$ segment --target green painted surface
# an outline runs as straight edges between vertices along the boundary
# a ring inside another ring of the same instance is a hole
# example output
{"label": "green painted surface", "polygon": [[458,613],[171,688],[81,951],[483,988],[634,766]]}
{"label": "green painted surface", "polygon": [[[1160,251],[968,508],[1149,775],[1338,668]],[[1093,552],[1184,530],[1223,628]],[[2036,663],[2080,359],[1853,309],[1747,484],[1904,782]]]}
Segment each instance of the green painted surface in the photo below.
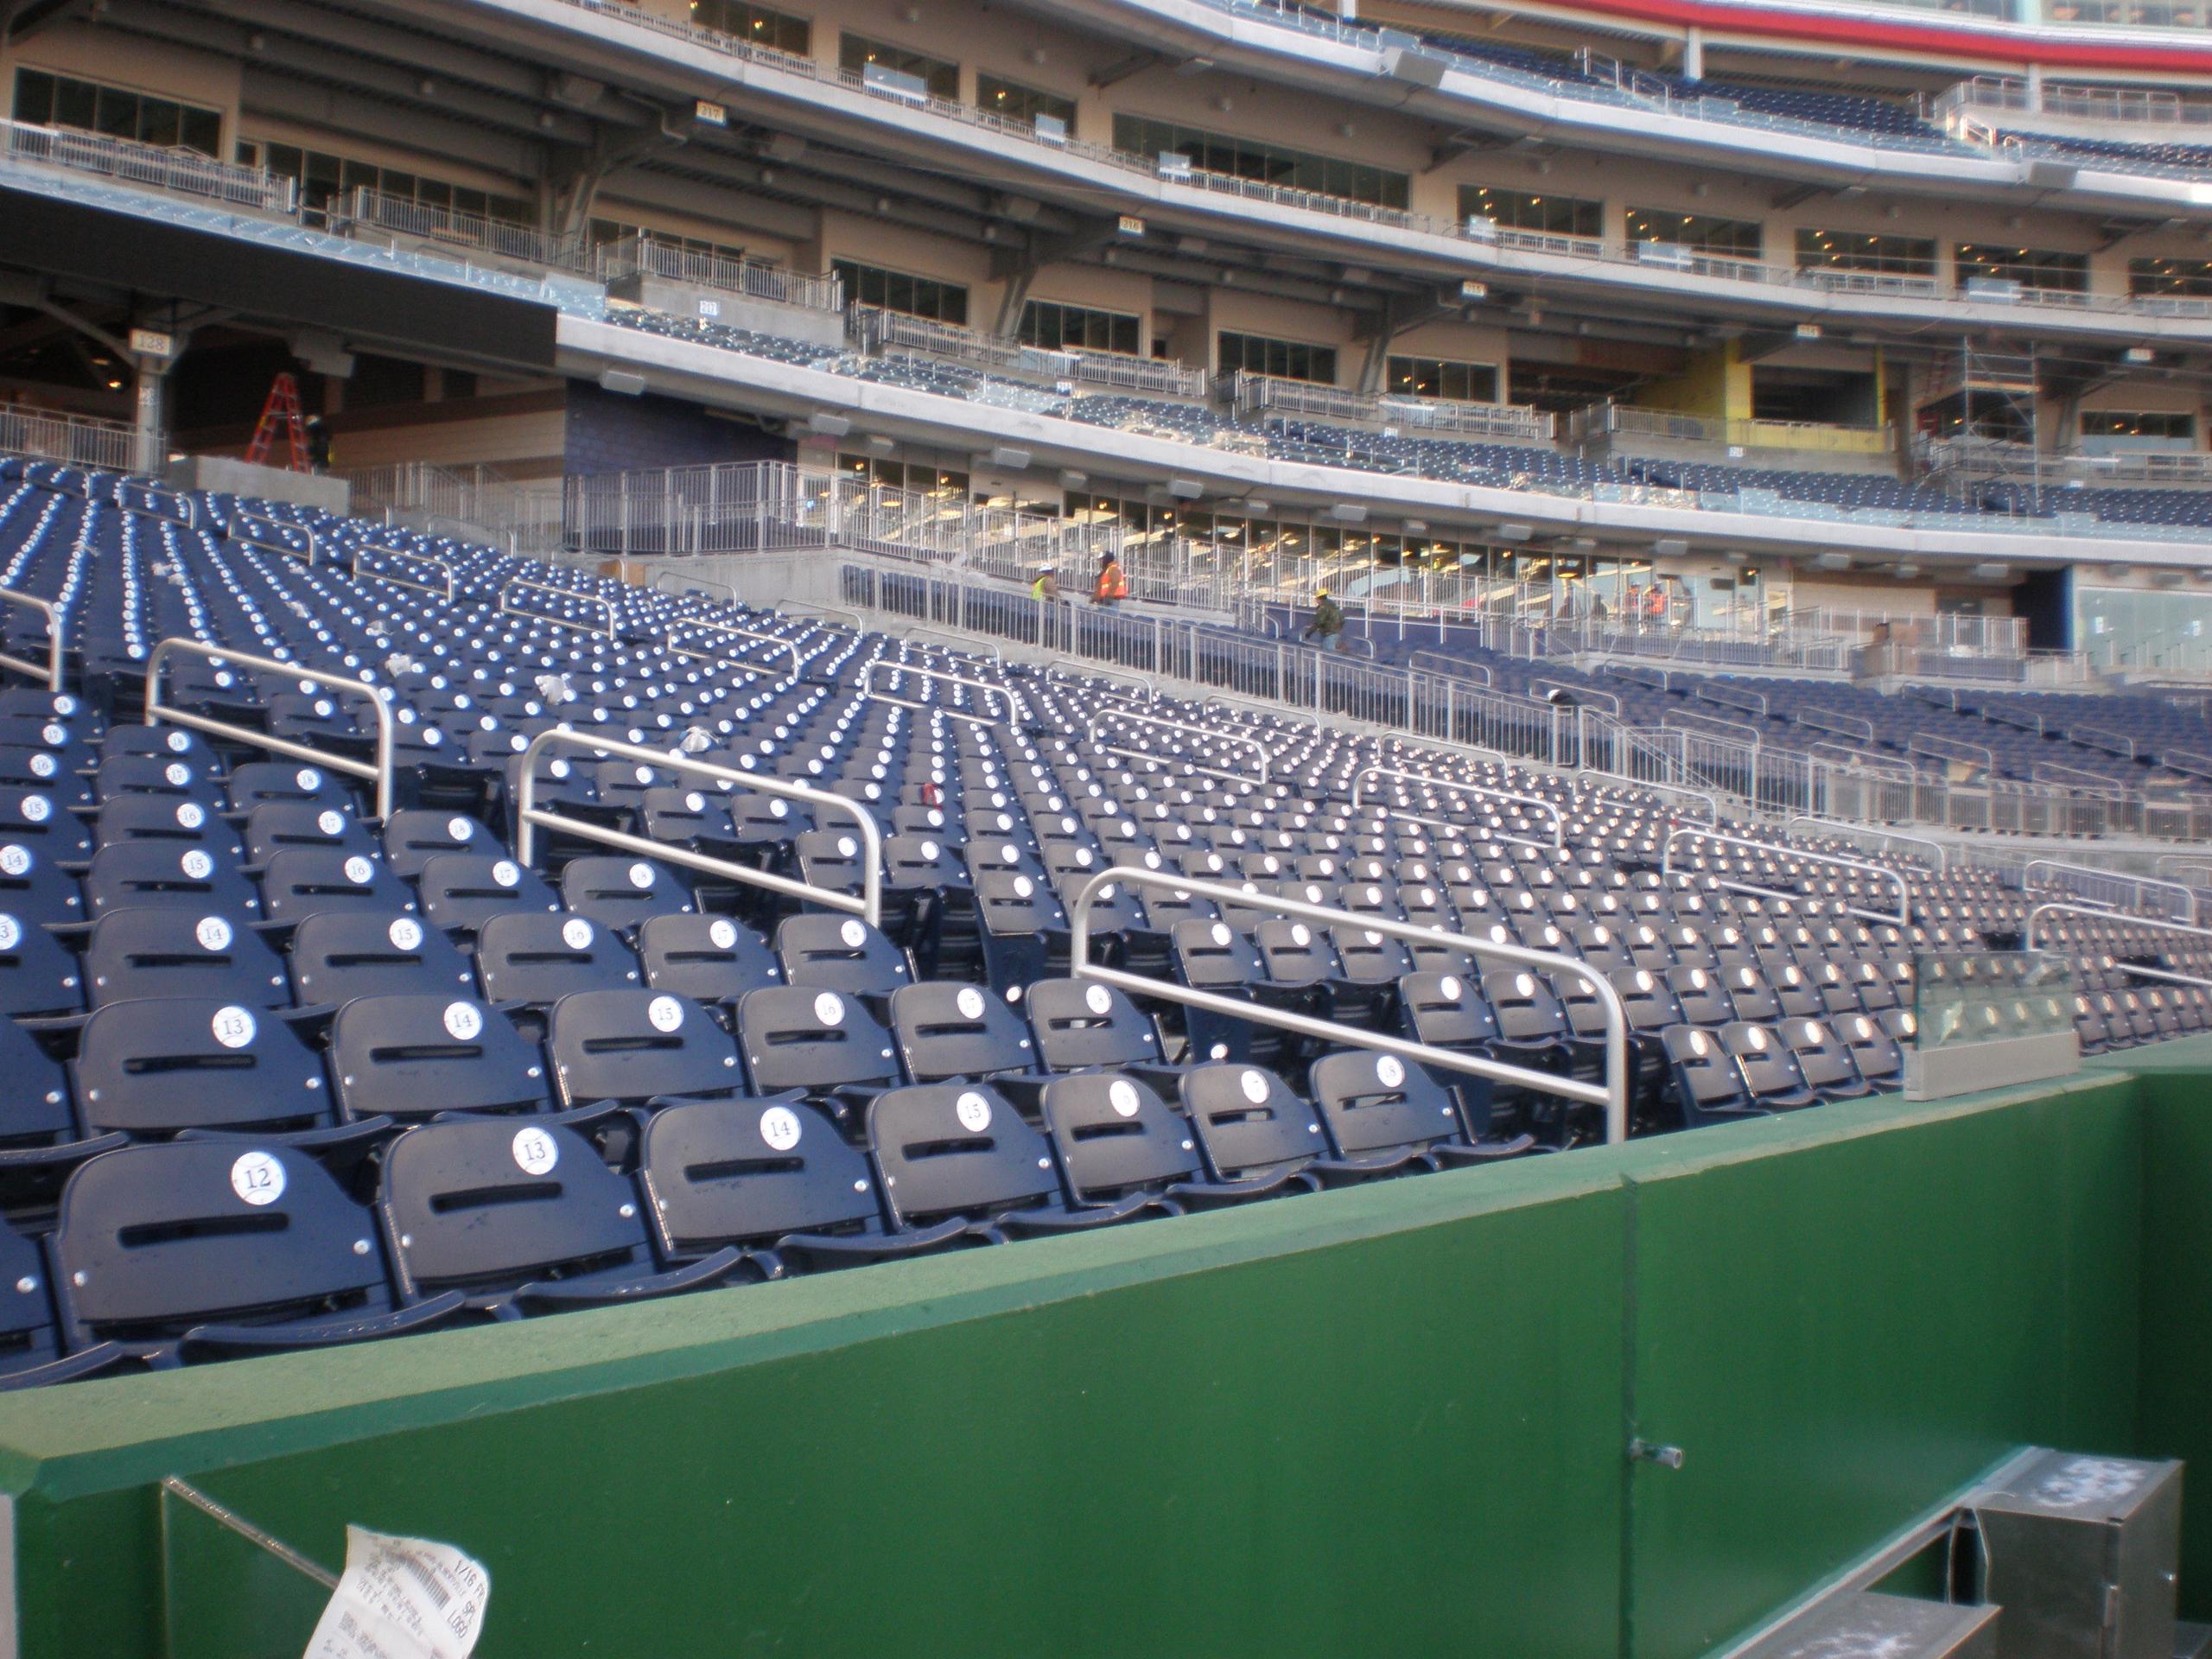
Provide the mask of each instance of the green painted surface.
{"label": "green painted surface", "polygon": [[2141,1256],[2143,1363],[2139,1397],[2139,1452],[2142,1456],[2185,1459],[2182,1588],[2183,1616],[2200,1621],[2212,1618],[2212,1080],[2203,1073],[2160,1072],[2144,1078],[2146,1179]]}
{"label": "green painted surface", "polygon": [[[2127,1452],[2156,1432],[2205,1438],[2206,1284],[2164,1270],[2165,1251],[2189,1250],[2201,1274],[2212,1130],[2196,1122],[2202,1088],[2100,1071],[2062,1089],[1929,1108],[1878,1100],[1654,1142],[617,1311],[0,1398],[0,1484],[17,1495],[18,1586],[27,1656],[294,1654],[315,1601],[236,1552],[165,1524],[155,1484],[175,1471],[319,1561],[338,1563],[346,1522],[451,1540],[486,1560],[494,1581],[486,1659],[527,1655],[1207,1654],[1694,1655],[1788,1600],[2025,1440]],[[1681,1471],[1626,1462],[1634,1433],[1684,1447]],[[240,1630],[239,1599],[269,1607],[266,1629]]]}

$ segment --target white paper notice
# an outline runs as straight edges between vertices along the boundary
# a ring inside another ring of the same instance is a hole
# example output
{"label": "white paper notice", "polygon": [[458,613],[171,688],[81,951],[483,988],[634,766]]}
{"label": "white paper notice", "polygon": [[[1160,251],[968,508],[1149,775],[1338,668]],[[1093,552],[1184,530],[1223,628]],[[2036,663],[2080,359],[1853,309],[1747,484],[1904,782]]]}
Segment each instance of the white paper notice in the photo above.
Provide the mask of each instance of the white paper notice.
{"label": "white paper notice", "polygon": [[467,1659],[478,1638],[489,1595],[489,1574],[480,1564],[451,1546],[429,1541],[385,1535],[349,1524],[345,1568],[302,1659]]}

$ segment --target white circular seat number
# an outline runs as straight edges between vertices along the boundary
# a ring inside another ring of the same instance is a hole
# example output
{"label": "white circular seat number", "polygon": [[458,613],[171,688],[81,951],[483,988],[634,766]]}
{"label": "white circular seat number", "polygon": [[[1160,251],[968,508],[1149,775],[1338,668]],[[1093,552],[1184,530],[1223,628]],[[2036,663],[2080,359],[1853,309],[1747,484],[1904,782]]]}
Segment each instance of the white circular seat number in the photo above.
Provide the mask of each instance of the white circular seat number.
{"label": "white circular seat number", "polygon": [[632,887],[641,890],[649,889],[654,885],[654,873],[651,866],[641,861],[629,866],[628,879]]}
{"label": "white circular seat number", "polygon": [[678,1030],[683,1023],[683,1012],[681,1001],[675,996],[664,995],[653,997],[646,1008],[648,1021],[656,1030],[666,1033]]}
{"label": "white circular seat number", "polygon": [[404,917],[394,919],[387,931],[387,936],[394,948],[404,951],[413,951],[422,944],[423,934],[420,924],[411,918]]}
{"label": "white circular seat number", "polygon": [[852,949],[859,949],[864,946],[867,941],[867,930],[864,924],[855,919],[848,919],[841,925],[840,938],[846,947]]}
{"label": "white circular seat number", "polygon": [[342,814],[334,810],[326,810],[319,815],[317,822],[319,830],[323,836],[334,837],[342,834],[346,826],[346,821]]}
{"label": "white circular seat number", "polygon": [[519,885],[520,869],[512,861],[502,860],[496,861],[492,869],[492,875],[496,884],[504,888],[512,889]]}
{"label": "white circular seat number", "polygon": [[1255,1105],[1264,1103],[1268,1099],[1270,1092],[1268,1080],[1264,1073],[1256,1070],[1246,1070],[1241,1074],[1240,1080],[1242,1090],[1248,1101]]}
{"label": "white circular seat number", "polygon": [[814,999],[813,1011],[818,1022],[824,1027],[835,1027],[841,1024],[844,1011],[842,999],[834,993],[823,992]]}
{"label": "white circular seat number", "polygon": [[255,1039],[257,1027],[254,1015],[244,1007],[230,1005],[218,1009],[211,1021],[212,1033],[216,1041],[226,1048],[236,1050],[250,1046]]}
{"label": "white circular seat number", "polygon": [[[22,817],[28,822],[35,823],[44,823],[50,817],[52,810],[49,801],[42,795],[29,794],[24,797],[20,804]],[[186,807],[179,807],[179,819],[181,823]],[[187,829],[198,827],[194,823],[186,824]]]}
{"label": "white circular seat number", "polygon": [[16,918],[10,915],[0,914],[0,951],[12,950],[22,938],[22,930]]}
{"label": "white circular seat number", "polygon": [[365,856],[357,855],[348,858],[344,866],[344,873],[347,880],[357,885],[368,885],[373,878],[374,867]]}
{"label": "white circular seat number", "polygon": [[1135,1116],[1139,1109],[1140,1101],[1135,1087],[1126,1080],[1116,1079],[1109,1084],[1108,1094],[1109,1103],[1116,1112],[1125,1118]]}
{"label": "white circular seat number", "polygon": [[181,788],[191,783],[192,774],[190,769],[181,763],[171,763],[164,768],[163,775],[165,779],[171,786]]}
{"label": "white circular seat number", "polygon": [[982,1019],[985,1010],[985,1000],[981,992],[973,987],[964,987],[956,995],[956,1007],[963,1018],[972,1020]]}
{"label": "white circular seat number", "polygon": [[524,1173],[533,1176],[543,1176],[550,1173],[558,1162],[558,1147],[553,1139],[540,1128],[524,1128],[516,1134],[511,1145],[515,1163]]}
{"label": "white circular seat number", "polygon": [[32,868],[33,860],[29,851],[19,844],[11,844],[0,848],[0,872],[11,876],[22,876]]}
{"label": "white circular seat number", "polygon": [[778,1106],[764,1110],[760,1122],[760,1130],[764,1142],[776,1152],[788,1152],[798,1145],[803,1128],[798,1116],[787,1108]]}
{"label": "white circular seat number", "polygon": [[1112,1006],[1111,994],[1108,988],[1099,985],[1087,987],[1085,993],[1086,1006],[1094,1014],[1105,1015],[1110,1013]]}
{"label": "white circular seat number", "polygon": [[267,1205],[281,1198],[286,1184],[284,1166],[271,1155],[260,1151],[248,1151],[234,1160],[231,1173],[231,1183],[236,1195],[248,1205],[257,1206]]}
{"label": "white circular seat number", "polygon": [[991,1120],[991,1109],[988,1103],[982,1094],[965,1092],[959,1096],[956,1103],[956,1115],[962,1126],[970,1132],[979,1134],[988,1128]]}
{"label": "white circular seat number", "polygon": [[582,950],[588,949],[592,944],[594,937],[592,926],[588,921],[581,918],[571,918],[562,925],[562,939],[570,950]]}
{"label": "white circular seat number", "polygon": [[465,1042],[473,1040],[481,1033],[484,1024],[482,1014],[476,1006],[467,1001],[456,1001],[448,1005],[443,1013],[442,1023],[448,1034],[456,1040]]}
{"label": "white circular seat number", "polygon": [[738,935],[735,925],[727,918],[716,918],[710,923],[709,935],[710,942],[717,950],[732,950],[737,944]]}
{"label": "white circular seat number", "polygon": [[213,868],[213,861],[208,854],[202,850],[195,849],[188,851],[181,857],[180,865],[182,874],[190,880],[198,880],[207,879]]}
{"label": "white circular seat number", "polygon": [[1384,1055],[1378,1058],[1376,1064],[1376,1075],[1378,1082],[1387,1088],[1397,1088],[1405,1082],[1407,1074],[1402,1062],[1395,1056]]}
{"label": "white circular seat number", "polygon": [[220,951],[229,947],[233,937],[232,928],[225,918],[216,916],[208,916],[200,919],[194,929],[195,938],[203,949],[212,952]]}

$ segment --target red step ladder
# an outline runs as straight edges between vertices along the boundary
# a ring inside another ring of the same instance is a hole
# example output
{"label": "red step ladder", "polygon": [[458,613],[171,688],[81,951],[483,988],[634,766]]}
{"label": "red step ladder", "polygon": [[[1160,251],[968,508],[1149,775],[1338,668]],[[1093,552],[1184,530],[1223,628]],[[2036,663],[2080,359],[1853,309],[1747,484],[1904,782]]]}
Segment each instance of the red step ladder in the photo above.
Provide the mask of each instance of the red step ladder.
{"label": "red step ladder", "polygon": [[245,456],[249,464],[270,466],[272,449],[281,428],[289,452],[285,468],[305,473],[311,470],[297,385],[293,373],[284,371],[275,377]]}

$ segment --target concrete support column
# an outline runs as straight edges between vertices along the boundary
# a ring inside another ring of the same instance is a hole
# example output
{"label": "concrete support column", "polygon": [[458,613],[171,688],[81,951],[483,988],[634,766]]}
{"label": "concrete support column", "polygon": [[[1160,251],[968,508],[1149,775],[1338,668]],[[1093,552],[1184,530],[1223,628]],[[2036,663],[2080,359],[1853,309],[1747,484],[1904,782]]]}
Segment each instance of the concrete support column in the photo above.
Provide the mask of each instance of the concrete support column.
{"label": "concrete support column", "polygon": [[1704,78],[1704,41],[1701,29],[1693,26],[1687,29],[1683,46],[1682,74],[1685,79],[1693,81],[1701,81]]}

